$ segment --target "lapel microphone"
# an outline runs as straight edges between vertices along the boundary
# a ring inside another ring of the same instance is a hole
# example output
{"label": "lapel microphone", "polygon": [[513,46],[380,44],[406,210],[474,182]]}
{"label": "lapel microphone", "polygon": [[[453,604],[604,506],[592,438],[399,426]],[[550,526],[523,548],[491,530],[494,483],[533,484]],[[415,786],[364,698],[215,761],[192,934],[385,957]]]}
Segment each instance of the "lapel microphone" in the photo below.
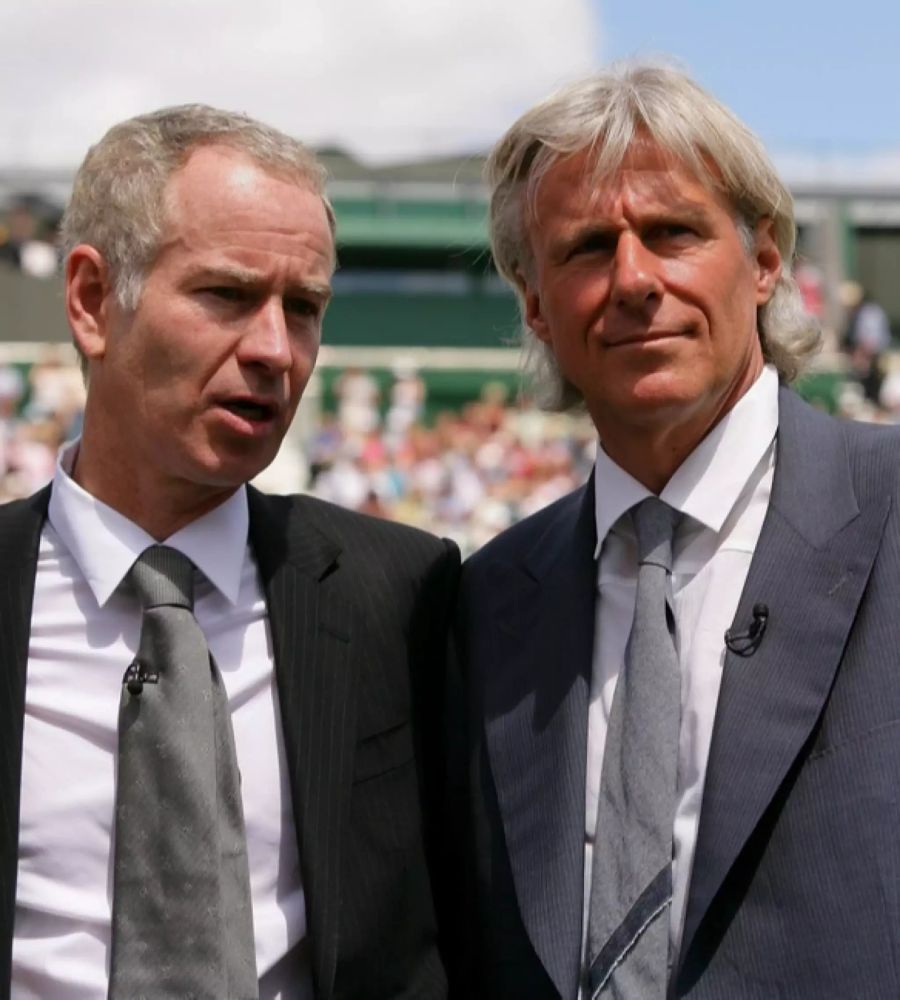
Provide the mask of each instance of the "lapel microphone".
{"label": "lapel microphone", "polygon": [[744,658],[752,656],[758,648],[765,632],[770,611],[765,603],[756,603],[752,610],[752,620],[747,631],[737,631],[729,628],[724,634],[724,642],[729,651]]}
{"label": "lapel microphone", "polygon": [[137,697],[141,695],[145,683],[158,683],[159,676],[158,673],[148,672],[140,661],[136,659],[128,666],[123,677],[123,683],[133,697]]}

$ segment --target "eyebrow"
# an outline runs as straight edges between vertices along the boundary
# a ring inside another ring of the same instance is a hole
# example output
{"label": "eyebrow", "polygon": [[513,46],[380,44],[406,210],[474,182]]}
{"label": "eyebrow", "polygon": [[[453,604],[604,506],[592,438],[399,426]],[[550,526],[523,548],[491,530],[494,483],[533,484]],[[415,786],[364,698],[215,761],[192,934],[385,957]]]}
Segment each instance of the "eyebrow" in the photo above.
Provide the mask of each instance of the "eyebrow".
{"label": "eyebrow", "polygon": [[[260,272],[237,265],[219,265],[202,267],[190,275],[192,281],[230,281],[244,286],[255,287],[264,283],[264,277]],[[331,298],[332,290],[329,282],[307,281],[291,283],[286,291],[287,296],[309,294],[326,302]]]}
{"label": "eyebrow", "polygon": [[[682,220],[692,223],[698,223],[706,220],[708,215],[703,206],[693,202],[680,202],[672,205],[656,207],[647,211],[639,220],[639,228],[650,226],[674,219]],[[587,221],[565,232],[558,241],[554,241],[553,249],[564,250],[579,243],[588,237],[607,236],[615,236],[620,230],[620,226],[607,219],[596,219]]]}
{"label": "eyebrow", "polygon": [[675,217],[689,221],[702,221],[708,218],[709,213],[703,204],[690,201],[686,201],[664,206],[648,211],[647,217],[650,222],[663,220]]}

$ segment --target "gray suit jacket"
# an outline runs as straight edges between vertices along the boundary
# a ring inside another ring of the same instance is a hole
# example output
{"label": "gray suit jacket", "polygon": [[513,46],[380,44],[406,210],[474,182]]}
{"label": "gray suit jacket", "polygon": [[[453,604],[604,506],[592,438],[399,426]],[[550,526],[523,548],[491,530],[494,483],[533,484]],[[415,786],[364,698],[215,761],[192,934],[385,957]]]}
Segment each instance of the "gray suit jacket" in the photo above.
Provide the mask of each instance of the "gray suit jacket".
{"label": "gray suit jacket", "polygon": [[[269,497],[250,489],[250,537],[266,597],[307,912],[315,995],[322,1000],[382,1000],[386,997],[443,999],[448,990],[438,947],[432,884],[425,858],[436,832],[436,799],[441,793],[443,768],[438,723],[442,710],[444,643],[458,571],[459,555],[455,545],[406,527],[358,515],[308,497]],[[0,954],[0,997],[8,997],[18,851],[18,823],[25,683],[36,558],[49,495],[48,489],[27,500],[0,506]]]}
{"label": "gray suit jacket", "polygon": [[[850,1000],[900,997],[900,507],[897,496],[900,436],[893,430],[839,422],[812,409],[787,389],[782,391],[773,495],[734,622],[747,625],[755,602],[767,603],[771,613],[762,642],[752,658],[727,655],[715,722],[680,959],[671,994],[689,998]],[[455,809],[464,816],[457,834],[463,855],[456,855],[470,918],[459,924],[468,959],[457,971],[461,995],[519,999],[576,997],[581,943],[585,764],[595,594],[593,483],[506,532],[471,559],[464,569],[458,620],[458,652],[467,728],[456,727]]]}

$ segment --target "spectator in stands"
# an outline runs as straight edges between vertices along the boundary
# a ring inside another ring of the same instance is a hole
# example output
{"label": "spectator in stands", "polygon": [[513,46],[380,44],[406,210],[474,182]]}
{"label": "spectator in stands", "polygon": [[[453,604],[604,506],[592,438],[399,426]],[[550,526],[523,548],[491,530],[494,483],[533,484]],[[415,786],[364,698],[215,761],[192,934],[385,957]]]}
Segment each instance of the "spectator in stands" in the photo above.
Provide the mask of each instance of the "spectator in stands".
{"label": "spectator in stands", "polygon": [[378,384],[372,375],[360,367],[353,367],[345,370],[338,379],[334,389],[338,402],[338,419],[346,435],[363,437],[376,429],[380,422],[379,409],[380,394]]}
{"label": "spectator in stands", "polygon": [[385,427],[388,435],[399,436],[403,434],[415,423],[419,422],[423,416],[425,397],[425,385],[417,370],[416,366],[410,359],[400,357],[392,367],[393,381],[390,388],[388,409],[385,418]]}
{"label": "spectator in stands", "polygon": [[41,357],[30,366],[28,373],[29,397],[23,415],[28,419],[41,419],[51,417],[59,421],[66,430],[77,428],[85,400],[85,388],[83,379],[76,368],[63,359],[60,347],[53,345],[44,348]]}
{"label": "spectator in stands", "polygon": [[14,205],[8,215],[5,240],[0,240],[0,263],[4,263],[32,277],[48,278],[57,272],[58,254],[52,238],[45,235],[48,228],[52,231],[49,221],[43,223],[29,203],[24,200]]}
{"label": "spectator in stands", "polygon": [[11,444],[18,417],[19,409],[24,393],[24,380],[18,368],[11,365],[0,365],[0,501],[12,498],[6,484],[6,479],[11,463]]}
{"label": "spectator in stands", "polygon": [[885,373],[882,368],[882,361],[891,344],[891,331],[887,313],[864,286],[855,282],[847,282],[841,291],[848,313],[845,328],[841,341],[842,346],[849,356],[854,371],[862,386],[865,397],[874,405],[879,405],[881,388]]}

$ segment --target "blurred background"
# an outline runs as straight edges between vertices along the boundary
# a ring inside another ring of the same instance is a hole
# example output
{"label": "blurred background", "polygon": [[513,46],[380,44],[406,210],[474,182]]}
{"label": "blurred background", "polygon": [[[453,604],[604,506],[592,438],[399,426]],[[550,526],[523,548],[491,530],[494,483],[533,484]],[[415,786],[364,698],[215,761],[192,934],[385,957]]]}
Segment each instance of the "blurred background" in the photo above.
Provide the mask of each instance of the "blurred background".
{"label": "blurred background", "polygon": [[582,483],[593,463],[594,434],[583,418],[539,413],[519,394],[516,304],[489,259],[482,168],[487,149],[521,111],[556,87],[606,62],[633,55],[674,57],[762,136],[794,195],[799,229],[796,270],[808,308],[823,322],[825,349],[799,388],[815,404],[852,418],[888,422],[900,420],[900,118],[895,107],[900,75],[896,52],[900,7],[863,0],[852,5],[764,0],[755,3],[600,0],[455,0],[309,0],[303,2],[208,0],[78,0],[6,0],[0,9],[0,481],[0,500],[26,495],[50,480],[59,443],[78,432],[83,392],[64,317],[56,228],[77,166],[89,146],[115,121],[167,104],[201,101],[252,114],[303,139],[318,150],[327,166],[338,223],[339,264],[318,369],[279,457],[257,485],[278,492],[305,490],[353,508],[403,520],[455,538],[468,553],[501,529]]}

